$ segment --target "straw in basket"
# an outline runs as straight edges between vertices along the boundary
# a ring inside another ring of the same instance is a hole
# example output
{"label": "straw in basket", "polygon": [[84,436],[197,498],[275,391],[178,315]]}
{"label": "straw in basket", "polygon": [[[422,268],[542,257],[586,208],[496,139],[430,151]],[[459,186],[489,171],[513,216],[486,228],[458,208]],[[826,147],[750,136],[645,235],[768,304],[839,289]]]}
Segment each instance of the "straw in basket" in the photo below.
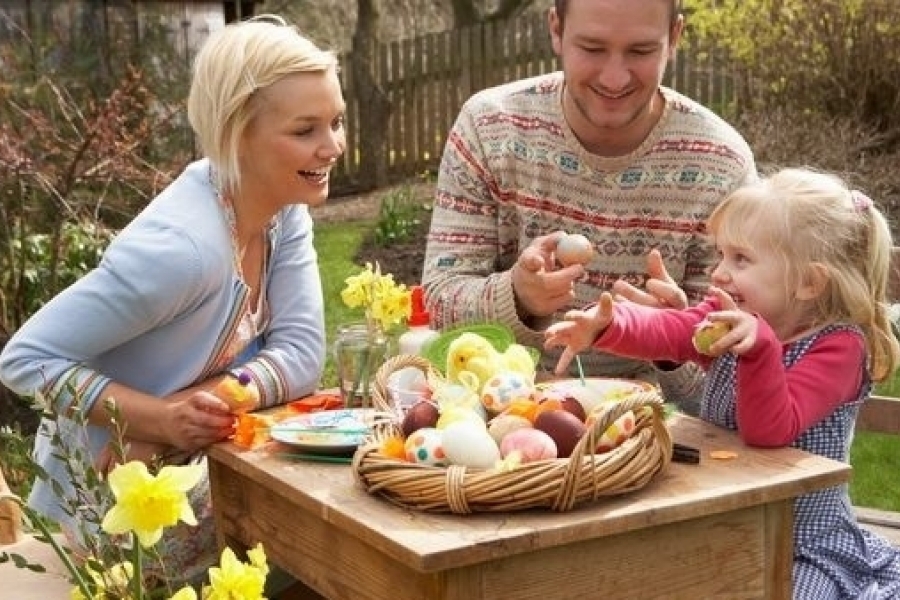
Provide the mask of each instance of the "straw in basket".
{"label": "straw in basket", "polygon": [[[635,392],[621,400],[603,403],[592,426],[588,428],[569,457],[525,463],[513,470],[475,469],[459,466],[428,466],[401,461],[381,453],[382,442],[389,437],[402,435],[399,421],[390,421],[376,425],[370,439],[359,447],[353,457],[352,468],[357,481],[369,492],[398,505],[423,511],[465,514],[477,512],[504,512],[536,508],[564,511],[605,496],[617,495],[641,489],[672,460],[673,442],[664,419],[663,400],[655,390]],[[427,360],[415,355],[400,355],[387,360],[374,377],[373,400],[376,410],[394,411],[387,390],[387,379],[395,370],[412,366],[433,377],[439,376]],[[635,431],[629,439],[609,452],[597,454],[594,450],[606,429],[629,410],[637,417]]]}

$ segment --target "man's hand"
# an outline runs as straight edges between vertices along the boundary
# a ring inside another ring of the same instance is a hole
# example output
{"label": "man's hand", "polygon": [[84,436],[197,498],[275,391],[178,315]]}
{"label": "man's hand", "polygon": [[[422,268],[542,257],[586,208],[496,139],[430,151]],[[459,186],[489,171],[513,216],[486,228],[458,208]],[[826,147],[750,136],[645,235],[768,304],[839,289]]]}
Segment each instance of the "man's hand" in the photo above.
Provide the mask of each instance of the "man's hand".
{"label": "man's hand", "polygon": [[560,375],[564,373],[570,362],[574,359],[576,355],[590,348],[598,336],[606,329],[613,319],[613,307],[614,301],[611,294],[605,292],[600,295],[598,303],[586,310],[571,310],[566,313],[563,320],[553,324],[545,332],[545,348],[564,346],[555,370],[555,374]]}
{"label": "man's hand", "polygon": [[682,309],[687,307],[687,298],[685,293],[668,273],[658,250],[654,249],[648,253],[647,262],[647,272],[649,277],[644,291],[623,280],[616,281],[613,285],[613,290],[616,295],[622,298],[642,305],[660,308],[673,308]]}
{"label": "man's hand", "polygon": [[585,275],[584,267],[580,264],[574,264],[567,267],[557,269],[555,265],[554,253],[558,240],[564,235],[561,231],[545,236],[539,237],[523,250],[511,271],[512,284],[518,307],[521,317],[542,317],[550,315],[569,304],[574,296],[573,283]]}

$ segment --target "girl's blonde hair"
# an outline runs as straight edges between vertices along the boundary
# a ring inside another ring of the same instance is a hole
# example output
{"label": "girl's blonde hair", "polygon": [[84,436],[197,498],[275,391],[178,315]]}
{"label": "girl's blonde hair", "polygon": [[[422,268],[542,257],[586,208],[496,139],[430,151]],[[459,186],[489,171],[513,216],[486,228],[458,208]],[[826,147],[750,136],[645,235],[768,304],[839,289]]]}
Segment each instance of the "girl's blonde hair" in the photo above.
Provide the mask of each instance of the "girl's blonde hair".
{"label": "girl's blonde hair", "polygon": [[192,81],[187,104],[188,118],[203,151],[212,163],[216,185],[221,193],[232,194],[239,190],[241,176],[239,164],[239,140],[259,108],[258,92],[291,74],[337,70],[337,58],[333,52],[322,50],[277,15],[260,15],[249,20],[228,25],[210,35],[195,58]]}
{"label": "girl's blonde hair", "polygon": [[814,302],[813,317],[815,326],[844,321],[862,327],[871,359],[870,372],[873,381],[882,381],[891,375],[900,362],[900,348],[890,326],[886,296],[893,242],[887,221],[866,195],[850,188],[838,177],[805,168],[783,169],[771,176],[737,190],[715,209],[709,220],[709,228],[714,235],[751,247],[764,247],[780,254],[786,268],[785,291],[790,294],[801,284],[810,282],[817,264],[827,273],[827,286]]}

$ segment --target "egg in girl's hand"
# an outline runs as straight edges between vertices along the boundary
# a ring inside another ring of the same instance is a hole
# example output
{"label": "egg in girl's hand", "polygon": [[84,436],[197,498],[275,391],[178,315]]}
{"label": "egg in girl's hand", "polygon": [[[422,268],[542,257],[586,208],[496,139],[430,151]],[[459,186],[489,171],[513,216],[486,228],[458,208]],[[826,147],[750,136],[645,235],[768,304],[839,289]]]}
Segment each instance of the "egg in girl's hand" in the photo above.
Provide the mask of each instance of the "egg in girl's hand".
{"label": "egg in girl's hand", "polygon": [[554,440],[546,433],[540,430],[532,428],[525,428],[512,431],[503,438],[500,446],[501,454],[505,459],[513,452],[519,452],[521,462],[526,463],[541,460],[557,458],[558,451]]}
{"label": "egg in girl's hand", "polygon": [[425,427],[414,432],[405,440],[405,449],[406,461],[414,463],[435,466],[443,466],[447,464],[447,457],[442,444],[442,432],[435,428],[431,428]]}
{"label": "egg in girl's hand", "polygon": [[492,468],[501,457],[498,445],[490,435],[485,426],[469,421],[459,421],[448,424],[442,431],[442,446],[449,464],[458,465],[475,468]]}
{"label": "egg in girl's hand", "polygon": [[591,243],[584,235],[578,234],[565,234],[558,240],[555,252],[556,260],[564,267],[575,264],[580,264],[585,265],[590,262],[594,255],[594,249]]}

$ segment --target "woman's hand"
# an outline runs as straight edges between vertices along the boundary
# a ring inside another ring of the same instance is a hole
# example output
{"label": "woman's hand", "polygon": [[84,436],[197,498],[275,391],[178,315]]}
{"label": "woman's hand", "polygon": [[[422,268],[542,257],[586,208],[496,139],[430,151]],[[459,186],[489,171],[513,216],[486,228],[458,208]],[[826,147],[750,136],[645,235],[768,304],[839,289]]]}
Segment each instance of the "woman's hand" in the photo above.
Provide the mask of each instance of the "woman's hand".
{"label": "woman's hand", "polygon": [[579,353],[591,347],[596,339],[613,320],[613,296],[609,293],[604,291],[601,295],[597,304],[585,310],[571,310],[566,313],[563,320],[548,327],[545,333],[545,348],[565,346],[554,371],[558,375],[563,374],[571,361]]}
{"label": "woman's hand", "polygon": [[175,394],[169,397],[165,413],[164,424],[170,445],[181,450],[192,452],[206,447],[213,443],[226,439],[233,432],[235,417],[225,402],[209,392],[197,390]]}
{"label": "woman's hand", "polygon": [[642,305],[660,308],[671,308],[682,309],[687,307],[687,297],[685,293],[668,273],[658,250],[654,249],[647,254],[647,272],[649,277],[645,285],[646,290],[642,290],[623,280],[616,281],[613,285],[613,291],[617,296]]}

